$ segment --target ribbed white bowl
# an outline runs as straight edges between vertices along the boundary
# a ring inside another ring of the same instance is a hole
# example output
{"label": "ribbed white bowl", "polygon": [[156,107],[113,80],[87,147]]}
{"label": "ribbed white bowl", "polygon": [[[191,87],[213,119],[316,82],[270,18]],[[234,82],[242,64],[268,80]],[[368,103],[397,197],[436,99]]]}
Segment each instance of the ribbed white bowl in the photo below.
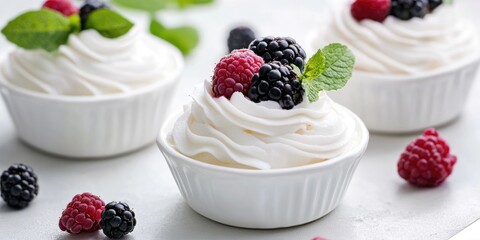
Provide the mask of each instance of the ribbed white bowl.
{"label": "ribbed white bowl", "polygon": [[22,89],[0,79],[0,90],[17,130],[19,137],[28,144],[40,150],[57,155],[79,158],[106,157],[126,153],[140,148],[154,141],[168,110],[170,100],[175,91],[176,82],[183,67],[183,60],[179,52],[175,59],[181,67],[170,79],[165,79],[151,86],[125,93],[96,96],[54,96],[35,92]]}
{"label": "ribbed white bowl", "polygon": [[266,229],[289,227],[311,222],[327,214],[338,206],[346,191],[355,170],[367,147],[369,135],[368,131],[360,119],[354,116],[358,122],[360,142],[353,150],[341,156],[320,163],[304,166],[284,169],[266,170],[249,170],[224,167],[209,164],[192,159],[177,152],[168,141],[174,122],[178,118],[178,114],[164,123],[157,141],[158,145],[168,164],[182,195],[190,207],[200,214],[215,221],[228,225],[247,228]]}

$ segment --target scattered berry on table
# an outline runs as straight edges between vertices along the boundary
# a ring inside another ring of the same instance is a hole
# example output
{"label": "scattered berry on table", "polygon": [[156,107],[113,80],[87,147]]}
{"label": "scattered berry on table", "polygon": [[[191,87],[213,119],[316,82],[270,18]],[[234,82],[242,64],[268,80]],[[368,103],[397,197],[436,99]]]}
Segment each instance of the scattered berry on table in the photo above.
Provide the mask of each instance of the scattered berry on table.
{"label": "scattered berry on table", "polygon": [[62,231],[66,231],[73,234],[77,234],[83,232],[91,232],[99,230],[100,228],[99,224],[101,219],[101,212],[105,209],[105,204],[99,197],[94,195],[90,193],[85,193],[81,194],[78,194],[73,197],[72,201],[68,204],[66,208],[62,213],[62,215],[59,221],[59,226]]}
{"label": "scattered berry on table", "polygon": [[229,50],[229,52],[231,52],[236,49],[239,49],[248,48],[249,44],[255,39],[255,33],[250,28],[242,26],[234,28],[230,31],[229,36],[227,42]]}
{"label": "scattered berry on table", "polygon": [[248,96],[253,102],[268,101],[270,100],[278,102],[283,109],[290,109],[302,102],[303,98],[304,90],[300,81],[295,73],[289,65],[283,65],[277,61],[264,64],[259,70],[259,72],[252,77],[252,84]]}
{"label": "scattered berry on table", "polygon": [[66,16],[70,16],[70,15],[78,13],[78,10],[73,4],[70,0],[49,0],[45,1],[42,7],[45,8],[49,9],[54,10],[61,13]]}
{"label": "scattered berry on table", "polygon": [[259,38],[250,43],[249,49],[256,53],[257,55],[262,57],[266,63],[274,61],[278,61],[285,65],[289,65],[294,64],[301,70],[303,70],[305,63],[306,54],[302,47],[292,38],[288,37],[284,38],[278,37],[266,37],[262,38]]}
{"label": "scattered berry on table", "polygon": [[219,97],[223,96],[229,99],[234,92],[241,92],[246,96],[251,84],[251,80],[254,74],[258,72],[259,68],[263,65],[264,62],[262,58],[258,56],[250,50],[246,49],[233,50],[229,55],[223,57],[216,66],[214,71],[214,75],[212,79],[212,90],[215,97]]}
{"label": "scattered berry on table", "polygon": [[81,21],[81,25],[82,29],[85,29],[85,25],[88,17],[92,12],[98,9],[104,8],[108,8],[108,6],[104,1],[100,0],[85,0],[85,1],[84,5],[80,8],[80,13],[79,13]]}
{"label": "scattered berry on table", "polygon": [[402,20],[407,20],[411,19],[415,17],[422,18],[429,12],[429,4],[428,0],[392,0],[391,3],[391,10],[390,14],[397,18],[398,18]]}
{"label": "scattered berry on table", "polygon": [[431,128],[424,131],[423,135],[412,141],[401,155],[400,159],[397,166],[399,175],[410,183],[420,187],[434,187],[440,184],[450,175],[457,160],[456,156],[450,154],[449,145],[441,138],[436,130]]}
{"label": "scattered berry on table", "polygon": [[429,11],[431,12],[433,11],[439,6],[443,3],[443,0],[429,0]]}
{"label": "scattered berry on table", "polygon": [[356,0],[351,6],[351,13],[354,18],[358,21],[364,20],[365,19],[369,19],[380,22],[384,21],[387,16],[389,15],[390,11],[390,4],[391,0]]}
{"label": "scattered berry on table", "polygon": [[2,174],[0,178],[0,182],[1,196],[8,206],[13,208],[20,209],[27,207],[32,200],[38,195],[39,187],[37,181],[37,177],[32,168],[23,164],[15,164],[6,169]]}
{"label": "scattered berry on table", "polygon": [[104,233],[107,237],[116,239],[120,238],[133,231],[136,224],[135,214],[130,208],[128,204],[123,202],[115,202],[115,201],[107,204],[104,211],[101,214],[101,218],[100,225]]}

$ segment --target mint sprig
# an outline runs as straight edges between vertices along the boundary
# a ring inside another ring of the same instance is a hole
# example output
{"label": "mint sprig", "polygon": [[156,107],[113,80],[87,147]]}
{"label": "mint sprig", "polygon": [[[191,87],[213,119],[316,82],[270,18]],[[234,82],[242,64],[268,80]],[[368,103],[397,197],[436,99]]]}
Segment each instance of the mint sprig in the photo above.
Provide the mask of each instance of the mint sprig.
{"label": "mint sprig", "polygon": [[158,20],[152,19],[150,25],[150,31],[153,35],[163,39],[169,42],[174,45],[185,55],[189,54],[191,50],[192,50],[198,45],[199,41],[199,35],[197,31],[193,28],[189,26],[183,26],[172,28],[168,28],[161,24]]}
{"label": "mint sprig", "polygon": [[347,82],[351,77],[355,60],[353,53],[344,45],[337,43],[333,43],[320,50],[310,58],[305,67],[305,71],[301,73],[297,66],[292,65],[299,78],[302,82],[303,87],[310,102],[314,102],[318,100],[319,96],[318,96],[321,91],[325,91],[336,90],[344,87]]}
{"label": "mint sprig", "polygon": [[132,23],[121,15],[109,9],[104,8],[93,11],[88,17],[85,26],[86,29],[94,29],[98,32],[103,36],[107,38],[116,38],[121,36],[125,34],[133,27],[133,23]]}
{"label": "mint sprig", "polygon": [[75,20],[69,21],[69,19],[57,12],[45,9],[34,11],[30,11],[22,14],[9,22],[1,31],[9,41],[25,49],[43,49],[47,51],[56,51],[61,45],[66,43],[70,34],[76,29]]}

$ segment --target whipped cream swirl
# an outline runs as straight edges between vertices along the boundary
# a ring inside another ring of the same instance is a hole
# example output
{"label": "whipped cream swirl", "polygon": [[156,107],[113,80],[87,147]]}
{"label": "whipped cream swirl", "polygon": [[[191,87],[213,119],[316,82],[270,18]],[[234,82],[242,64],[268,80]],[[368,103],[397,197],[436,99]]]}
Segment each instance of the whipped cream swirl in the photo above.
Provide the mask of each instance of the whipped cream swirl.
{"label": "whipped cream swirl", "polygon": [[313,41],[313,47],[316,49],[329,42],[340,42],[349,46],[357,57],[355,69],[362,72],[404,75],[421,73],[448,65],[455,64],[461,61],[475,57],[479,54],[479,40],[475,27],[468,21],[456,15],[453,7],[442,5],[432,13],[426,15],[424,19],[416,18],[406,21],[390,16],[382,23],[370,20],[356,21],[351,15],[349,7],[344,7],[340,13],[335,14],[323,30],[318,32]]}
{"label": "whipped cream swirl", "polygon": [[223,97],[219,98],[212,97],[211,84],[207,80],[203,90],[197,91],[193,96],[193,103],[186,106],[185,111],[175,124],[170,139],[171,143],[180,153],[198,160],[218,165],[240,168],[267,169],[294,167],[322,161],[341,155],[357,145],[359,141],[358,124],[352,114],[333,102],[326,94],[322,93],[318,101],[310,104],[307,100],[290,110],[282,110],[278,103],[271,101],[267,102],[255,103],[246,98],[242,94],[237,92],[233,94],[230,100]]}
{"label": "whipped cream swirl", "polygon": [[142,32],[138,27],[134,27],[125,35],[115,39],[104,38],[96,30],[86,30],[70,36],[66,45],[62,45],[57,51],[49,53],[43,50],[27,50],[18,48],[11,52],[0,66],[0,76],[9,83],[19,87],[48,94],[59,95],[87,96],[126,92],[156,83],[161,84],[162,81],[171,81],[179,72],[182,67],[181,56],[177,50],[165,42]]}

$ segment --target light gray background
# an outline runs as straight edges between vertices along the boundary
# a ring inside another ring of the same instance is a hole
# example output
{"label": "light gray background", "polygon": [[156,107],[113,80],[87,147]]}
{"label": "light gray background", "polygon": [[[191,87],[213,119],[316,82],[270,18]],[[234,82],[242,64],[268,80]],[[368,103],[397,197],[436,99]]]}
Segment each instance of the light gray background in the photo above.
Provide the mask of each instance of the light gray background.
{"label": "light gray background", "polygon": [[[368,151],[359,166],[344,200],[335,211],[318,221],[300,227],[278,230],[247,230],[225,226],[211,221],[197,214],[187,206],[181,197],[161,153],[153,144],[140,151],[114,159],[92,160],[74,160],[57,158],[40,153],[27,147],[18,141],[11,121],[4,105],[0,102],[0,169],[6,169],[11,163],[21,162],[32,166],[39,176],[40,194],[28,209],[20,211],[13,211],[0,202],[0,240],[45,239],[105,239],[101,232],[72,236],[58,229],[58,220],[63,209],[75,194],[88,191],[101,196],[105,201],[124,200],[133,206],[137,215],[138,225],[133,233],[124,239],[234,239],[309,240],[317,236],[333,239],[447,239],[480,217],[480,160],[478,151],[480,142],[480,83],[476,80],[462,118],[450,125],[440,129],[442,136],[448,140],[452,150],[459,158],[452,175],[444,185],[434,189],[417,189],[406,184],[396,173],[396,162],[401,151],[414,136],[386,136],[372,135]],[[251,23],[261,35],[291,35],[303,44],[307,33],[322,16],[326,7],[324,1],[318,0],[289,1],[285,0],[219,0],[214,6],[194,9],[181,13],[164,13],[161,17],[168,23],[188,22],[198,27],[201,31],[202,42],[196,51],[186,59],[185,71],[179,83],[180,89],[172,103],[178,110],[187,99],[194,85],[211,76],[214,65],[226,50],[225,40],[228,29],[237,23]],[[34,0],[7,1],[2,0],[0,10],[0,24],[3,28],[7,20],[25,10],[40,6],[42,1]],[[456,0],[466,15],[480,24],[480,16],[474,14],[480,7],[480,2],[473,0]],[[13,47],[1,36],[0,41],[0,54]],[[145,22],[145,16],[140,13],[129,13],[129,17],[139,22]]]}

